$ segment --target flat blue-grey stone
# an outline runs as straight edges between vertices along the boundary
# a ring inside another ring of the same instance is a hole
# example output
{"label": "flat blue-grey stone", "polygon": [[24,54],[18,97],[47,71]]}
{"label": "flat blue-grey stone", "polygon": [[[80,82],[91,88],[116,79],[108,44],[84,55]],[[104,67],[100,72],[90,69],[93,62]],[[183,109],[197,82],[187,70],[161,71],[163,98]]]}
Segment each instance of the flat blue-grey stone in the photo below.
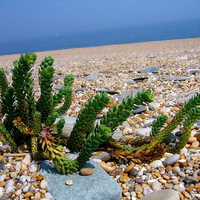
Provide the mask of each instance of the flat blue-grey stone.
{"label": "flat blue-grey stone", "polygon": [[[52,196],[54,200],[121,200],[122,196],[121,194],[122,192],[120,185],[113,179],[96,163],[92,159],[83,167],[89,167],[94,169],[94,173],[89,176],[82,176],[77,172],[73,174],[65,175],[58,173],[56,169],[50,167],[47,163],[49,161],[42,161],[41,166],[40,173],[45,176],[45,179],[48,183],[48,189]],[[68,186],[64,183],[68,180],[72,180],[74,185]]]}
{"label": "flat blue-grey stone", "polygon": [[98,75],[94,74],[88,76],[87,77],[86,75],[85,80],[90,81],[96,81],[98,79]]}
{"label": "flat blue-grey stone", "polygon": [[135,109],[131,112],[133,112],[133,114],[138,114],[146,111],[148,109],[146,107],[139,105],[137,109]]}
{"label": "flat blue-grey stone", "polygon": [[162,79],[167,80],[181,81],[187,80],[191,78],[192,77],[182,76],[179,76],[175,77],[165,77]]}
{"label": "flat blue-grey stone", "polygon": [[63,85],[57,85],[56,84],[55,89],[59,90],[63,88],[65,86]]}
{"label": "flat blue-grey stone", "polygon": [[148,77],[140,77],[138,78],[134,78],[133,81],[137,82],[142,81],[148,79]]}
{"label": "flat blue-grey stone", "polygon": [[138,89],[132,89],[134,90],[126,91],[122,92],[119,97],[119,101],[122,102],[123,100],[124,99],[129,96],[134,98],[138,92],[142,92],[142,90]]}
{"label": "flat blue-grey stone", "polygon": [[97,92],[105,92],[111,95],[118,94],[120,93],[118,91],[104,90],[97,90]]}
{"label": "flat blue-grey stone", "polygon": [[187,96],[180,98],[176,99],[175,102],[183,102],[187,101],[191,98],[192,98],[198,94],[196,92],[195,94],[191,94]]}
{"label": "flat blue-grey stone", "polygon": [[86,90],[88,90],[88,88],[81,88],[79,89],[78,89],[74,92],[82,92]]}
{"label": "flat blue-grey stone", "polygon": [[142,71],[140,72],[142,73],[157,73],[159,70],[159,68],[155,67],[151,67],[146,69]]}

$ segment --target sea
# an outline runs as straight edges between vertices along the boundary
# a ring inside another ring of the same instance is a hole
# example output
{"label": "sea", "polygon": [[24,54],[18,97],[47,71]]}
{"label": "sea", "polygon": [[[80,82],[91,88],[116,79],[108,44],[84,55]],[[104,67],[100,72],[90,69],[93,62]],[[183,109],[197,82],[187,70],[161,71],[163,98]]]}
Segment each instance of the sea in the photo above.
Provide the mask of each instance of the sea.
{"label": "sea", "polygon": [[177,39],[196,38],[200,38],[200,19],[194,19],[192,20],[178,21],[172,22],[158,23],[142,25],[137,25],[122,27],[113,28],[109,28],[101,30],[80,32],[68,34],[56,34],[52,36],[37,38],[27,39],[9,42],[0,41],[0,55],[4,55],[17,54],[28,52],[35,52],[55,50],[76,48],[89,47],[110,45],[119,44],[137,43],[154,41],[171,40]]}

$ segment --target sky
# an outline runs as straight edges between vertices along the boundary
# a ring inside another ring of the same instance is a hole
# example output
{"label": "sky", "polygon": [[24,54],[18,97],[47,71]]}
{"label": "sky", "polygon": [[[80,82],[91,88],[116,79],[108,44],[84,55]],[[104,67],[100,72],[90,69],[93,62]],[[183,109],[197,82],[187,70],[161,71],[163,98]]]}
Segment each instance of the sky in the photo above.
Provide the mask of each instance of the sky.
{"label": "sky", "polygon": [[148,24],[183,20],[200,19],[200,0],[36,0],[32,1],[24,0],[0,0],[0,42],[16,40],[42,37],[79,32],[88,31],[110,29],[108,28]]}

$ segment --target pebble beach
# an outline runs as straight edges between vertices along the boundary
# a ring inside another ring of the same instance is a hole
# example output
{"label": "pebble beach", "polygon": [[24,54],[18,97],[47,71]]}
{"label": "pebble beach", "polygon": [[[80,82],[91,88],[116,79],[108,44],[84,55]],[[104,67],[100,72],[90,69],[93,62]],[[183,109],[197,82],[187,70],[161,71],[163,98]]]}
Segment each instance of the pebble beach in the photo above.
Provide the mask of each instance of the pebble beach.
{"label": "pebble beach", "polygon": [[[142,90],[150,89],[154,96],[154,102],[146,106],[141,107],[130,116],[119,128],[116,133],[117,138],[132,138],[136,136],[146,137],[150,134],[152,123],[160,114],[164,114],[168,115],[168,124],[183,104],[196,94],[200,92],[200,38],[187,39],[151,42],[83,48],[59,50],[44,52],[35,52],[37,56],[37,61],[33,69],[33,76],[35,87],[35,98],[38,99],[40,94],[37,72],[40,63],[44,57],[51,56],[55,59],[54,63],[55,73],[55,81],[53,87],[54,92],[63,87],[63,79],[67,73],[74,75],[75,79],[73,87],[74,92],[72,105],[65,115],[68,117],[76,117],[82,105],[92,96],[101,91],[107,91],[112,99],[111,104],[98,115],[98,119],[114,105],[130,94]],[[200,120],[192,128],[190,138],[187,145],[183,148],[179,154],[175,154],[165,153],[161,159],[148,163],[117,163],[111,160],[108,154],[104,152],[99,156],[94,157],[110,176],[120,184],[122,189],[122,200],[155,199],[154,194],[165,196],[169,194],[171,200],[187,199],[200,200]],[[1,151],[0,156],[1,165],[0,180],[0,199],[30,199],[37,200],[41,199],[45,200],[53,198],[48,190],[48,184],[45,180],[45,177],[38,172],[39,168],[38,164],[33,162],[28,154],[21,156],[15,156],[3,153],[9,153],[8,146],[0,144]],[[11,71],[13,61],[18,59],[20,55],[8,55],[4,56],[0,56],[0,68],[4,68],[10,83],[11,81]],[[181,127],[177,127],[172,134],[172,139],[176,140],[180,135]]]}

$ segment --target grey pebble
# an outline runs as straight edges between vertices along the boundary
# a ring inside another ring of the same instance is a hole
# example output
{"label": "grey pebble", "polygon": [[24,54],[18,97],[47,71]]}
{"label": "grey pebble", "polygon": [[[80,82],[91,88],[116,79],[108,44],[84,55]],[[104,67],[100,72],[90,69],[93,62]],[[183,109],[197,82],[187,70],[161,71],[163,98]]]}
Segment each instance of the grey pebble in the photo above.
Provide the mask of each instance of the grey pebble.
{"label": "grey pebble", "polygon": [[192,176],[186,176],[185,181],[188,183],[193,183],[194,184],[199,182],[198,179]]}
{"label": "grey pebble", "polygon": [[178,172],[178,174],[179,176],[184,178],[185,176],[186,178],[186,174],[183,172],[182,171]]}
{"label": "grey pebble", "polygon": [[88,88],[81,88],[79,89],[78,89],[74,92],[80,92],[88,90]]}
{"label": "grey pebble", "polygon": [[178,138],[175,134],[171,133],[164,139],[163,143],[164,142],[166,144],[171,144],[169,143],[176,142],[174,141]]}
{"label": "grey pebble", "polygon": [[56,84],[55,89],[59,90],[63,88],[65,86],[63,85],[57,85]]}
{"label": "grey pebble", "polygon": [[164,163],[165,166],[170,165],[170,166],[174,164],[179,160],[180,156],[179,154],[175,154],[165,160]]}
{"label": "grey pebble", "polygon": [[155,191],[161,190],[161,183],[157,181],[154,181],[152,184],[152,189]]}
{"label": "grey pebble", "polygon": [[104,90],[99,90],[96,92],[105,92],[111,95],[118,94],[120,93],[118,91]]}
{"label": "grey pebble", "polygon": [[137,176],[138,172],[139,171],[135,168],[132,168],[129,172],[129,174],[133,176]]}
{"label": "grey pebble", "polygon": [[179,173],[180,171],[180,167],[173,167],[172,170],[174,173]]}
{"label": "grey pebble", "polygon": [[134,114],[138,114],[143,112],[147,110],[147,108],[143,106],[138,106],[138,108],[133,110],[132,113]]}
{"label": "grey pebble", "polygon": [[144,187],[143,189],[143,193],[145,196],[151,194],[153,192],[155,192],[149,187]]}
{"label": "grey pebble", "polygon": [[135,180],[135,182],[140,184],[144,183],[144,180],[142,178],[136,177]]}

